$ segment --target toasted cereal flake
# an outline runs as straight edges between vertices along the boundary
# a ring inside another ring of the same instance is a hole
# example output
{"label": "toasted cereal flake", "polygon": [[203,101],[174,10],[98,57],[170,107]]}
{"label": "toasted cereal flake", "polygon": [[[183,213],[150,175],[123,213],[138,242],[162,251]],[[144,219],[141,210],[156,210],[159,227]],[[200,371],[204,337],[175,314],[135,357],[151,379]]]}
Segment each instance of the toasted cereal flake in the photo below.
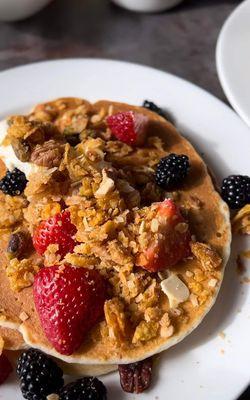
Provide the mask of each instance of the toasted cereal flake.
{"label": "toasted cereal flake", "polygon": [[49,400],[59,400],[59,395],[57,394],[51,394],[47,396],[46,399]]}
{"label": "toasted cereal flake", "polygon": [[195,243],[191,243],[191,250],[194,255],[199,261],[200,262],[202,267],[206,270],[211,271],[215,269],[219,268],[222,262],[222,259],[218,254],[210,245],[202,243],[196,242]]}
{"label": "toasted cereal flake", "polygon": [[1,355],[4,348],[4,341],[1,335],[0,338],[0,355]]}
{"label": "toasted cereal flake", "polygon": [[214,278],[213,278],[209,280],[208,285],[210,287],[214,288],[217,284],[218,280]]}
{"label": "toasted cereal flake", "polygon": [[23,289],[32,285],[34,281],[34,275],[39,271],[39,267],[37,265],[33,265],[33,261],[29,259],[17,260],[19,259],[15,258],[11,260],[10,260],[9,264],[6,269],[6,273],[10,281],[11,288],[15,291],[19,291]]}
{"label": "toasted cereal flake", "polygon": [[112,300],[107,300],[104,305],[104,312],[106,321],[109,331],[109,336],[113,339],[117,340],[118,342],[122,342],[126,340],[127,338],[128,320],[127,322],[126,317],[124,311],[124,306],[122,302],[117,298],[113,298]]}
{"label": "toasted cereal flake", "polygon": [[115,187],[115,181],[108,176],[108,171],[107,169],[103,169],[102,172],[102,181],[98,189],[95,193],[95,197],[101,197],[106,195],[111,192]]}
{"label": "toasted cereal flake", "polygon": [[25,321],[28,319],[29,319],[29,315],[24,311],[22,311],[19,316],[20,319],[22,319],[20,320],[24,322]]}
{"label": "toasted cereal flake", "polygon": [[157,336],[157,334],[159,327],[159,323],[150,321],[152,322],[141,321],[137,327],[136,327],[132,341],[132,343],[136,344],[137,343],[142,341],[144,342],[148,341],[153,338]]}
{"label": "toasted cereal flake", "polygon": [[240,209],[234,217],[232,221],[232,228],[234,233],[241,234],[250,234],[250,204],[246,204],[242,209]]}
{"label": "toasted cereal flake", "polygon": [[192,293],[191,293],[189,298],[193,306],[193,307],[197,307],[199,306],[198,299],[197,295],[196,295]]}

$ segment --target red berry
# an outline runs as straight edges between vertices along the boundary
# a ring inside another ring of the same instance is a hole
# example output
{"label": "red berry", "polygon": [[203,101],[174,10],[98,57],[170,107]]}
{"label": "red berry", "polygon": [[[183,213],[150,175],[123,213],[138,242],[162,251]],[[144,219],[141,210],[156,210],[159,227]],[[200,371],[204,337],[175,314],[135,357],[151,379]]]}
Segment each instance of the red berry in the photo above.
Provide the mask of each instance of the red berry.
{"label": "red berry", "polygon": [[136,264],[151,272],[161,271],[174,265],[186,257],[190,255],[190,248],[189,243],[191,239],[189,230],[187,225],[181,225],[186,222],[179,209],[172,200],[167,199],[161,203],[158,203],[158,211],[156,217],[159,221],[159,228],[163,236],[163,239],[153,240],[150,246],[141,254],[139,256]]}
{"label": "red berry", "polygon": [[13,370],[13,368],[10,362],[7,357],[3,354],[1,354],[0,359],[0,384],[1,384],[6,380]]}
{"label": "red berry", "polygon": [[75,226],[71,223],[69,211],[64,211],[61,213],[59,213],[52,217],[47,220],[41,222],[39,226],[36,229],[33,236],[33,244],[37,252],[42,255],[50,244],[58,244],[59,248],[58,252],[62,257],[69,253],[73,252],[76,242],[73,238],[77,230]]}
{"label": "red berry", "polygon": [[33,287],[34,302],[39,315],[42,327],[48,339],[59,353],[69,355],[79,348],[89,330],[96,324],[103,314],[104,304],[106,297],[106,285],[104,279],[97,271],[65,265],[42,268],[36,275]]}
{"label": "red berry", "polygon": [[137,113],[133,111],[126,112],[121,112],[107,117],[107,123],[113,135],[119,140],[129,145],[139,145],[143,143],[145,137],[148,119],[145,115]]}

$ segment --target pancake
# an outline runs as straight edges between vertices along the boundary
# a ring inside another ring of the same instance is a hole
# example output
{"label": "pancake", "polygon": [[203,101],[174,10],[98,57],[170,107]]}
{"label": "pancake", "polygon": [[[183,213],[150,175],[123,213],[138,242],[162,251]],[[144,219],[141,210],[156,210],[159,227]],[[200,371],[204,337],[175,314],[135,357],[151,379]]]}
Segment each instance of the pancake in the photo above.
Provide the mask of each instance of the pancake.
{"label": "pancake", "polygon": [[[171,307],[167,296],[161,292],[158,299],[157,308],[170,318],[165,327],[169,328],[163,336],[159,328],[154,336],[148,340],[140,339],[134,342],[130,340],[119,340],[111,336],[105,321],[101,322],[88,334],[80,348],[71,355],[67,356],[58,353],[50,343],[43,332],[38,315],[35,309],[33,300],[32,287],[25,288],[19,292],[14,292],[11,288],[5,272],[8,261],[4,252],[8,238],[8,234],[0,240],[2,249],[0,267],[0,303],[4,311],[4,319],[14,324],[28,345],[42,350],[49,354],[69,363],[90,364],[114,364],[128,363],[138,361],[165,350],[181,341],[197,327],[214,304],[222,282],[225,267],[230,253],[231,233],[230,221],[228,208],[216,190],[203,160],[194,148],[184,137],[179,134],[173,125],[161,117],[150,111],[140,107],[106,101],[101,101],[92,105],[79,99],[61,99],[54,102],[36,107],[30,117],[36,119],[49,120],[62,130],[61,124],[65,123],[61,115],[67,111],[71,112],[77,107],[84,106],[93,120],[93,124],[98,132],[105,124],[104,119],[107,114],[126,111],[134,111],[144,115],[149,119],[147,144],[141,148],[123,153],[108,151],[110,144],[108,139],[106,161],[112,164],[118,171],[122,170],[133,180],[135,175],[139,178],[138,169],[143,169],[145,165],[152,169],[155,165],[156,161],[152,159],[151,155],[159,159],[168,153],[187,154],[191,163],[191,170],[183,186],[174,194],[176,203],[186,211],[188,222],[192,233],[197,241],[208,244],[222,259],[220,266],[214,270],[203,270],[201,259],[194,257],[186,258],[171,268],[171,273],[179,277],[188,287],[190,294],[189,298],[175,308]],[[152,146],[151,137],[160,137],[163,142],[163,147],[156,143]],[[153,279],[149,273],[148,278],[154,280],[159,287],[161,278],[156,275]],[[20,315],[24,311],[28,317],[25,321],[20,320]],[[152,328],[156,327],[152,319]],[[153,193],[146,193],[149,198]]]}

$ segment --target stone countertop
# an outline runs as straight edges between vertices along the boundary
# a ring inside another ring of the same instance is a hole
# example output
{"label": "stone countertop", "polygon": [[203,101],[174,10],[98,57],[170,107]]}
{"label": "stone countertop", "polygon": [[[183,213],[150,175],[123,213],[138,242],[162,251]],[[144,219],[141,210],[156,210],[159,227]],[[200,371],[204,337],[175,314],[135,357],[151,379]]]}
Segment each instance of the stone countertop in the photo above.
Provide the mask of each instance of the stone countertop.
{"label": "stone countertop", "polygon": [[[21,22],[9,23],[0,23],[0,70],[36,61],[69,57],[100,57],[124,60],[144,64],[167,71],[190,81],[202,87],[221,99],[226,100],[217,77],[215,61],[215,48],[218,35],[224,21],[233,9],[239,4],[239,0],[186,0],[180,5],[169,12],[154,14],[137,14],[126,11],[112,4],[107,0],[54,0],[49,6],[33,17]],[[249,390],[240,400],[250,400]]]}
{"label": "stone countertop", "polygon": [[131,61],[155,67],[170,72],[186,79],[206,89],[224,101],[225,99],[216,74],[215,57],[215,47],[218,34],[225,19],[240,1],[234,0],[186,0],[177,7],[168,12],[155,14],[137,14],[126,11],[112,4],[107,0],[54,0],[49,6],[33,17],[21,22],[11,23],[0,23],[0,70],[14,66],[40,60],[68,57],[103,57]]}

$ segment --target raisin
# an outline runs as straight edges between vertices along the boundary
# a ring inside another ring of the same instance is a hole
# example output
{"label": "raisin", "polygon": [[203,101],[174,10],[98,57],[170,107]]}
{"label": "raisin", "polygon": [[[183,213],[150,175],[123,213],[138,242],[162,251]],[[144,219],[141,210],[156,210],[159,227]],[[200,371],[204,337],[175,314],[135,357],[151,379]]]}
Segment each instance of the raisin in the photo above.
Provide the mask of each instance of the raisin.
{"label": "raisin", "polygon": [[126,392],[131,393],[141,393],[147,389],[148,389],[151,383],[152,373],[152,358],[148,358],[148,359],[138,362],[130,364],[124,365],[119,365],[118,368],[120,376],[120,381],[122,389]]}
{"label": "raisin", "polygon": [[13,149],[16,156],[20,161],[24,162],[28,162],[30,159],[31,153],[31,149],[29,144],[27,141],[19,139],[13,139],[11,143]]}
{"label": "raisin", "polygon": [[24,255],[26,252],[30,244],[30,239],[26,233],[22,231],[18,231],[20,232],[13,233],[10,237],[9,243],[8,244],[7,251],[9,255],[10,258],[18,258]]}

